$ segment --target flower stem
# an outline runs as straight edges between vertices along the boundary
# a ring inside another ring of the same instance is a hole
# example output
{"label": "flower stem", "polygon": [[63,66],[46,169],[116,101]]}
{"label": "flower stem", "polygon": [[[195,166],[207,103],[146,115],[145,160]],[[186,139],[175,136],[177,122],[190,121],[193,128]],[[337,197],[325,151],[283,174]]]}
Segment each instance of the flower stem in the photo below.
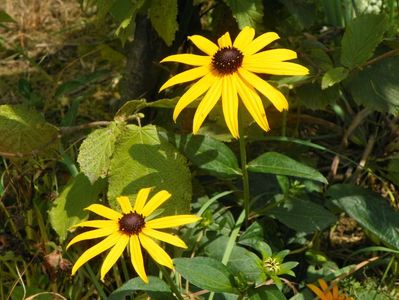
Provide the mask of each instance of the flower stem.
{"label": "flower stem", "polygon": [[249,180],[247,168],[246,142],[241,118],[239,118],[239,132],[240,136],[239,141],[240,154],[241,166],[243,185],[243,197],[244,203],[245,217],[248,222],[250,209],[249,206],[250,199]]}
{"label": "flower stem", "polygon": [[176,284],[171,280],[169,272],[165,269],[165,267],[159,264],[158,265],[158,266],[161,271],[163,275],[163,276],[170,287],[172,291],[179,300],[184,300],[184,299],[181,294]]}

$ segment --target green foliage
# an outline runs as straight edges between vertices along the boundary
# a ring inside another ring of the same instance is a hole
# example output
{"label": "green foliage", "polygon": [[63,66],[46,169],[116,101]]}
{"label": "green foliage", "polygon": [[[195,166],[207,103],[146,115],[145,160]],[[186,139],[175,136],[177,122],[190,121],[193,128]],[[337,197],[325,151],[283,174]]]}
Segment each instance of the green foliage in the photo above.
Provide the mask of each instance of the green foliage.
{"label": "green foliage", "polygon": [[231,10],[233,15],[237,22],[240,29],[244,28],[246,26],[255,27],[262,22],[263,14],[263,5],[262,1],[258,0],[245,1],[235,0],[223,0]]}
{"label": "green foliage", "polygon": [[49,211],[50,220],[52,227],[57,233],[61,242],[63,242],[66,238],[70,227],[79,223],[88,218],[88,212],[83,209],[94,203],[98,202],[98,197],[100,193],[104,191],[105,185],[105,180],[99,180],[92,185],[84,174],[79,174],[78,176],[71,178],[71,179],[60,194],[56,199],[53,206]]}
{"label": "green foliage", "polygon": [[323,75],[321,84],[321,88],[324,90],[338,83],[347,78],[348,74],[348,70],[342,67],[338,67],[329,70]]}
{"label": "green foliage", "polygon": [[151,0],[149,10],[148,15],[154,28],[167,45],[170,46],[175,38],[175,34],[178,29],[177,17],[178,9],[177,0],[171,0],[167,1],[159,0]]}
{"label": "green foliage", "polygon": [[254,288],[250,289],[248,295],[248,299],[253,300],[265,300],[263,299],[272,300],[283,300],[287,299],[284,295],[277,287],[273,286],[260,286],[262,287]]}
{"label": "green foliage", "polygon": [[116,197],[121,195],[128,196],[134,196],[142,187],[156,187],[156,190],[166,189],[172,194],[172,199],[165,203],[162,207],[165,214],[187,213],[189,210],[191,195],[191,176],[184,157],[170,144],[164,141],[160,136],[158,128],[152,125],[141,127],[132,125],[128,125],[116,145],[109,167],[109,180],[108,197],[112,206],[116,205]]}

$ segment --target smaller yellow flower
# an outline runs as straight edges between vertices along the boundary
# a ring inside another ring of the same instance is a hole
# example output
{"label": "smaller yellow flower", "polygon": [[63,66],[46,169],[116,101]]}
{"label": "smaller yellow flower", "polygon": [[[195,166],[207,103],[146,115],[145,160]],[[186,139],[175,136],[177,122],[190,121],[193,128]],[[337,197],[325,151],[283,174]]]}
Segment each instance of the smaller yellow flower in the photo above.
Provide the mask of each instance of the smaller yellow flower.
{"label": "smaller yellow flower", "polygon": [[80,241],[106,237],[105,239],[87,250],[78,258],[72,269],[72,276],[81,266],[94,257],[111,248],[108,254],[105,258],[101,268],[101,280],[103,280],[106,274],[116,262],[127,246],[130,252],[131,262],[138,275],[144,282],[148,283],[148,279],[145,271],[141,247],[143,247],[156,262],[173,270],[173,262],[171,258],[153,239],[159,240],[181,248],[187,248],[186,244],[180,238],[175,235],[156,230],[161,229],[174,227],[196,222],[201,218],[194,215],[177,215],[151,219],[151,214],[162,204],[171,197],[170,193],[164,190],[157,193],[147,202],[151,188],[144,188],[139,191],[133,208],[128,197],[120,196],[117,200],[121,208],[122,212],[116,211],[103,205],[97,204],[91,205],[85,209],[100,215],[108,220],[95,220],[85,221],[73,227],[90,227],[96,229],[82,233],[73,238],[68,245],[67,249],[72,245]]}
{"label": "smaller yellow flower", "polygon": [[315,285],[313,284],[307,284],[308,288],[312,290],[314,294],[315,294],[319,297],[316,299],[325,300],[354,300],[353,298],[339,292],[338,287],[336,283],[334,283],[332,289],[330,289],[325,280],[319,278],[318,282],[321,289]]}

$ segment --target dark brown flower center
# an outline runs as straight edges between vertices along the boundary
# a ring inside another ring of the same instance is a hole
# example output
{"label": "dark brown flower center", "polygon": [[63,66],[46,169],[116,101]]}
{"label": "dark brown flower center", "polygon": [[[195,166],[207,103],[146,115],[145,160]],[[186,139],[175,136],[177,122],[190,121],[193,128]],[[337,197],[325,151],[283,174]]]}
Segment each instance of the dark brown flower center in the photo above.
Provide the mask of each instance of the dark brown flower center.
{"label": "dark brown flower center", "polygon": [[120,231],[126,234],[131,235],[140,233],[145,224],[144,216],[135,212],[131,212],[127,214],[123,214],[123,215],[119,220],[119,227]]}
{"label": "dark brown flower center", "polygon": [[214,55],[212,59],[212,64],[215,69],[216,70],[221,74],[230,74],[235,72],[242,64],[243,59],[243,55],[240,50],[237,49],[233,47],[224,47],[217,51]]}

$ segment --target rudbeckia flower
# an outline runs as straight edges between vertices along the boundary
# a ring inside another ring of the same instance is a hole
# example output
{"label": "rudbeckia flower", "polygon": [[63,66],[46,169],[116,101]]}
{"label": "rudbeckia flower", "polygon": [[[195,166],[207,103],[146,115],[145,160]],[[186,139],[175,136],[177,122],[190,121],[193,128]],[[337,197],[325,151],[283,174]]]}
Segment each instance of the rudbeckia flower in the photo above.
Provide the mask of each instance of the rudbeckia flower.
{"label": "rudbeckia flower", "polygon": [[325,300],[353,300],[353,298],[339,292],[337,284],[333,284],[333,286],[331,290],[330,290],[328,285],[327,284],[323,279],[319,279],[318,282],[321,288],[321,289],[315,285],[313,284],[307,284],[308,288],[312,290],[314,294],[315,294],[319,297],[316,299]]}
{"label": "rudbeckia flower", "polygon": [[178,215],[156,218],[151,218],[151,214],[162,204],[170,198],[171,194],[164,190],[157,193],[147,202],[151,188],[144,188],[139,191],[133,208],[128,197],[121,196],[117,198],[119,204],[122,212],[116,211],[103,205],[97,204],[91,205],[85,209],[107,219],[105,220],[95,220],[85,221],[74,226],[75,227],[86,227],[97,228],[78,235],[71,240],[67,248],[76,243],[81,241],[105,237],[102,241],[85,251],[77,260],[72,269],[72,276],[81,266],[94,257],[111,248],[104,260],[100,272],[102,281],[106,274],[122,254],[127,246],[129,249],[131,262],[137,273],[144,282],[148,282],[144,266],[141,246],[143,247],[156,262],[173,270],[173,263],[171,257],[153,240],[155,239],[183,248],[187,248],[186,244],[178,236],[157,230],[197,222],[200,218],[194,215]]}
{"label": "rudbeckia flower", "polygon": [[297,58],[296,52],[288,49],[275,49],[258,52],[280,37],[275,32],[267,32],[254,39],[255,29],[246,26],[232,42],[228,32],[218,39],[217,45],[204,37],[196,34],[188,38],[206,55],[184,54],[170,55],[160,62],[176,62],[194,66],[195,68],[180,73],[169,79],[160,89],[161,91],[177,84],[198,80],[183,95],[179,100],[174,110],[173,116],[174,122],[182,110],[195,100],[205,93],[196,111],[193,121],[193,134],[197,133],[205,119],[221,97],[224,118],[228,128],[235,139],[239,137],[238,123],[239,97],[244,105],[258,125],[267,132],[270,128],[266,116],[264,106],[258,92],[265,96],[279,111],[288,110],[288,103],[284,95],[277,89],[254,73],[278,75],[305,75],[310,72],[306,67],[287,61]]}

